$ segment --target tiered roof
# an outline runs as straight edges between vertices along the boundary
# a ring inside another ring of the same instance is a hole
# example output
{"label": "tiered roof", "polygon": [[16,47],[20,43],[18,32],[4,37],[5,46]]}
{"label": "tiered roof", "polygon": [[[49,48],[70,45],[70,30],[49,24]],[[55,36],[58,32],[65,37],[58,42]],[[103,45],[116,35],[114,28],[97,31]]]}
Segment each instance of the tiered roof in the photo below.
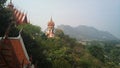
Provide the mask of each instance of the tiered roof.
{"label": "tiered roof", "polygon": [[[10,37],[6,36],[7,32],[5,35],[5,37],[0,37],[0,68],[33,68],[34,66],[32,67],[30,59],[28,56],[24,43],[20,34],[19,35],[18,37]],[[28,23],[27,19],[27,15],[15,8],[14,7],[14,6],[10,0],[10,4],[9,2],[8,7],[11,11],[13,11],[16,21],[17,26],[18,25],[21,24]]]}
{"label": "tiered roof", "polygon": [[11,0],[9,4],[8,3],[8,8],[12,10],[15,18],[16,20],[16,24],[21,24],[28,23],[27,16],[28,15],[22,12],[16,8],[14,6]]}
{"label": "tiered roof", "polygon": [[27,68],[29,65],[30,67],[31,61],[29,59],[27,52],[25,48],[24,43],[21,36],[20,34],[18,37],[11,37],[5,38],[1,38],[0,43],[0,49],[1,47],[0,52],[0,57],[1,55],[0,59],[4,59],[1,61],[4,61],[0,63],[0,67],[3,67],[3,65],[9,68],[24,68],[22,67]]}
{"label": "tiered roof", "polygon": [[55,26],[54,21],[53,23],[52,16],[49,22],[48,21],[48,26]]}

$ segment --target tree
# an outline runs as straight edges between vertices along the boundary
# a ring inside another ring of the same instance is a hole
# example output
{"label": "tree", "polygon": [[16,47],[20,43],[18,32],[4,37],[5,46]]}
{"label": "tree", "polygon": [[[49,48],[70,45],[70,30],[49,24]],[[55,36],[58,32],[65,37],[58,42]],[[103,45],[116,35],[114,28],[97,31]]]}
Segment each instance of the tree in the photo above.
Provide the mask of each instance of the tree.
{"label": "tree", "polygon": [[55,36],[58,37],[63,38],[64,34],[64,32],[60,29],[55,29]]}
{"label": "tree", "polygon": [[0,0],[0,36],[3,37],[5,33],[8,29],[9,26],[12,26],[10,27],[14,26],[14,24],[10,24],[13,23],[14,17],[13,16],[13,12],[7,8],[6,8],[4,4],[5,4],[6,0]]}
{"label": "tree", "polygon": [[[39,50],[39,48],[40,42],[38,45],[37,41],[38,39],[36,38],[40,38],[40,36],[41,32],[40,27],[32,25],[33,24],[23,24],[25,25],[21,25],[17,26],[17,29],[20,29],[18,30],[22,29],[21,35],[22,35],[25,46],[29,54],[31,54],[31,50],[35,51],[34,50],[34,48],[38,47]],[[36,39],[37,39],[37,40],[36,41]]]}
{"label": "tree", "polygon": [[55,59],[53,62],[53,68],[72,68],[69,62],[66,60],[62,58],[58,59]]}
{"label": "tree", "polygon": [[0,11],[3,7],[4,9],[4,4],[5,4],[7,0],[0,0]]}
{"label": "tree", "polygon": [[95,57],[102,61],[103,63],[104,61],[104,57],[105,59],[104,55],[104,51],[103,48],[99,46],[93,46],[95,45],[89,47],[89,49],[90,53]]}
{"label": "tree", "polygon": [[114,63],[116,63],[118,66],[120,62],[120,48],[119,47],[115,47],[117,48],[112,49],[110,55]]}

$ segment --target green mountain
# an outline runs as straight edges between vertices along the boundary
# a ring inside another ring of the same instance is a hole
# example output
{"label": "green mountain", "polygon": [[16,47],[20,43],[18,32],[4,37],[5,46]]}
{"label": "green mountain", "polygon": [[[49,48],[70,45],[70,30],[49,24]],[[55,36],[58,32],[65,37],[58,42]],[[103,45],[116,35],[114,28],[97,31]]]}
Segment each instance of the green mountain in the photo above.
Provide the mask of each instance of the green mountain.
{"label": "green mountain", "polygon": [[93,27],[85,26],[86,25],[81,25],[77,27],[72,27],[68,25],[61,25],[56,28],[58,28],[63,30],[65,34],[69,35],[69,36],[77,39],[78,40],[118,40],[115,36],[106,31],[101,31]]}

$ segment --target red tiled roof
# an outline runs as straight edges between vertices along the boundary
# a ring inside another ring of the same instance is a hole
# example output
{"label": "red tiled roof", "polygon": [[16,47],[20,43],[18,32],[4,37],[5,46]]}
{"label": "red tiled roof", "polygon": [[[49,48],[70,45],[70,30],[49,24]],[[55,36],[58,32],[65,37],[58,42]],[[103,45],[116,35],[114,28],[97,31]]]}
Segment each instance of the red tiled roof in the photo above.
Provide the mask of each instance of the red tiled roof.
{"label": "red tiled roof", "polygon": [[15,8],[14,7],[14,6],[11,1],[8,5],[8,8],[12,10],[16,19],[16,24],[19,24],[28,23],[27,16],[27,15]]}
{"label": "red tiled roof", "polygon": [[23,13],[16,9],[13,10],[14,14],[15,18],[16,18],[17,24],[19,24],[28,23],[27,19],[27,15]]}
{"label": "red tiled roof", "polygon": [[[31,61],[30,61],[26,50],[21,36],[20,35],[17,37],[8,37],[7,39],[3,39],[3,40],[3,44],[0,44],[0,49],[2,45],[3,46],[2,49],[5,48],[3,49],[7,50],[5,49],[10,50],[6,52],[6,51],[2,51],[6,60],[9,64],[9,66],[14,67],[12,68],[16,68],[15,66],[17,64],[18,67],[17,68],[19,68],[25,67],[29,65],[30,63],[31,65]],[[9,57],[10,55],[12,60],[13,58],[13,61],[9,62],[9,58],[6,57]],[[2,40],[0,40],[1,43],[2,41]]]}
{"label": "red tiled roof", "polygon": [[[19,63],[24,63],[22,64],[26,65],[30,63],[25,55],[22,45],[20,41],[21,40],[15,39],[11,39],[9,40],[13,48],[19,62]],[[25,62],[23,62],[23,61],[24,61]]]}

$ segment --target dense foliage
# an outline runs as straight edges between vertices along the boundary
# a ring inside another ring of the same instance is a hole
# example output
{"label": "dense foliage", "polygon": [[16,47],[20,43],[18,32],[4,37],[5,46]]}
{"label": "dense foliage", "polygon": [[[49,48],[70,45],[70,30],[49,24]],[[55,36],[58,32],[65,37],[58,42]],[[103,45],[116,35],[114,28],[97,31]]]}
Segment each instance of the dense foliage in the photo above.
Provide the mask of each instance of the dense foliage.
{"label": "dense foliage", "polygon": [[[71,38],[67,35],[65,35],[61,29],[56,29],[55,36],[55,38],[47,38],[43,31],[42,33],[41,27],[30,24],[26,24],[20,25],[16,27],[15,28],[14,24],[13,24],[9,31],[9,36],[18,36],[19,33],[19,31],[22,36],[25,46],[30,57],[31,55],[32,59],[32,63],[38,66],[36,67],[39,68],[119,68],[120,62],[120,46],[116,44],[119,44],[119,42],[97,41],[88,42],[88,44],[86,45],[80,44],[82,43],[77,42],[77,40],[73,38]],[[14,19],[14,18],[11,11],[4,7],[5,0],[1,0],[0,3],[0,36],[4,36],[5,33],[10,24]],[[21,28],[23,30],[20,32]]]}
{"label": "dense foliage", "polygon": [[[33,58],[33,63],[36,64],[37,64],[38,68],[72,68],[78,68],[76,67],[85,68],[110,68],[110,67],[114,68],[118,68],[120,62],[119,61],[119,47],[114,46],[120,42],[116,42],[100,41],[94,41],[88,42],[88,44],[87,45],[83,45],[80,43],[78,43],[76,39],[71,38],[67,35],[65,35],[61,29],[56,29],[55,36],[55,38],[47,38],[44,33],[40,30],[40,27],[32,25],[33,24],[28,24],[24,25],[18,26],[18,28],[23,28],[22,34],[27,50],[30,56],[31,54]],[[115,58],[111,59],[109,59],[113,57]]]}
{"label": "dense foliage", "polygon": [[[6,8],[4,4],[5,4],[6,0],[0,0],[0,37],[3,37],[7,31],[9,33],[10,32],[10,37],[11,36],[14,36],[12,35],[16,36],[14,35],[16,33],[12,32],[11,32],[9,31],[14,31],[14,30],[17,31],[17,29],[15,27],[15,19],[13,15],[13,12],[7,8]],[[9,29],[11,26],[11,30]]]}
{"label": "dense foliage", "polygon": [[89,42],[89,43],[86,47],[93,56],[100,60],[105,64],[110,67],[115,68],[118,66],[119,68],[120,66],[120,41],[93,41]]}

